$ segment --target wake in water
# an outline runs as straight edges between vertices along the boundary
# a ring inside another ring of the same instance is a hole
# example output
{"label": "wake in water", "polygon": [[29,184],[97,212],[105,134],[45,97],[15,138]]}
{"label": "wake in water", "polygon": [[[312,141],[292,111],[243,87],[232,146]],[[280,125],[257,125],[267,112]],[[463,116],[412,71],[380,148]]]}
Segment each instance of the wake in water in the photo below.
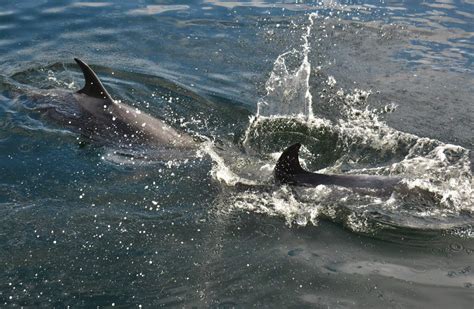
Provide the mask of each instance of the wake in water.
{"label": "wake in water", "polygon": [[[302,37],[302,47],[282,54],[276,59],[270,76],[266,84],[266,94],[258,103],[258,113],[251,120],[242,143],[247,152],[257,158],[246,164],[240,160],[227,160],[208,148],[216,164],[212,172],[214,178],[230,187],[238,188],[241,183],[248,184],[248,190],[233,190],[229,195],[231,211],[238,209],[275,216],[284,217],[289,224],[305,225],[309,223],[316,224],[320,218],[327,218],[344,224],[355,231],[367,233],[382,228],[413,228],[419,230],[452,231],[463,236],[473,237],[473,184],[468,150],[462,147],[398,131],[390,127],[379,118],[382,114],[394,111],[396,106],[391,104],[379,109],[369,108],[368,101],[371,91],[357,89],[349,90],[338,88],[334,77],[328,76],[324,82],[323,94],[316,102],[310,92],[311,63],[308,56],[311,52],[310,39],[311,31],[316,22],[325,22],[315,14],[310,14],[307,28]],[[283,149],[296,142],[302,143],[302,165],[307,169],[329,174],[376,175],[403,177],[401,184],[388,194],[370,190],[357,190],[321,185],[314,188],[300,188],[272,185],[272,173],[276,160]],[[335,110],[337,117],[333,119],[313,114],[313,105],[324,105]],[[251,187],[266,181],[268,185],[264,190],[257,186]],[[291,69],[297,58],[300,64]],[[315,74],[323,74],[317,69]]]}

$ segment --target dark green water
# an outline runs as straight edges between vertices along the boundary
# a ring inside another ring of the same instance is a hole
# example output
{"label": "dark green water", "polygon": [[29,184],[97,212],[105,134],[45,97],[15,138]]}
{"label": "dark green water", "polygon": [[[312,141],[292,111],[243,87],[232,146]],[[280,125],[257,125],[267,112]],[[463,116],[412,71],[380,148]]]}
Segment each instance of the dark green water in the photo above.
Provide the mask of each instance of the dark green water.
{"label": "dark green water", "polygon": [[[472,1],[393,1],[249,2],[203,1],[190,2],[132,1],[3,1],[0,10],[0,307],[185,307],[238,308],[257,307],[282,308],[471,308],[474,301],[474,195],[472,177],[474,114],[473,96],[474,8]],[[166,121],[176,129],[205,138],[200,153],[182,161],[176,151],[150,162],[115,153],[121,145],[100,145],[82,138],[76,129],[62,126],[35,109],[46,106],[73,117],[70,105],[51,96],[58,89],[77,91],[84,82],[73,57],[81,58],[93,66],[112,96]],[[322,186],[306,189],[272,185],[272,168],[279,153],[295,141],[304,143],[302,158],[308,169],[336,173],[398,175],[405,182],[388,194]],[[47,93],[46,99],[36,100],[37,92]],[[249,183],[244,189],[237,182]]]}

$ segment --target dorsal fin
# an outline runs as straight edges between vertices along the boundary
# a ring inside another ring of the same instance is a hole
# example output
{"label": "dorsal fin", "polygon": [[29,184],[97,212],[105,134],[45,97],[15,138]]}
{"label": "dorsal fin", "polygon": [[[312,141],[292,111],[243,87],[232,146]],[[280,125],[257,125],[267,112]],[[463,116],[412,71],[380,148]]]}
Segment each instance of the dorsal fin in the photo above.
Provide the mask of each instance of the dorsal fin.
{"label": "dorsal fin", "polygon": [[109,100],[113,104],[113,99],[107,91],[93,70],[84,62],[78,58],[74,58],[74,59],[80,67],[83,73],[85,81],[85,84],[83,88],[77,92],[96,98],[100,99]]}
{"label": "dorsal fin", "polygon": [[274,176],[277,181],[286,183],[288,182],[292,183],[292,177],[297,174],[305,172],[301,166],[299,162],[299,150],[301,146],[300,142],[293,145],[285,149],[280,157],[277,162],[274,171]]}

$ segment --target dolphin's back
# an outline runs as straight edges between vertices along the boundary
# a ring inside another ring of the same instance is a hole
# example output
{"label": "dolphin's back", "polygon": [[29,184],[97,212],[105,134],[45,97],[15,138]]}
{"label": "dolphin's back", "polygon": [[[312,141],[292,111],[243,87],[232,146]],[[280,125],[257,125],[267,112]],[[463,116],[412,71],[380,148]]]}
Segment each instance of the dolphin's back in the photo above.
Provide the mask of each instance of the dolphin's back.
{"label": "dolphin's back", "polygon": [[181,148],[193,148],[197,145],[192,137],[184,133],[179,132],[161,120],[128,105],[114,101],[103,85],[99,78],[91,68],[86,63],[79,59],[75,58],[83,73],[85,81],[84,87],[75,93],[74,96],[82,112],[82,123],[81,127],[83,134],[102,140],[112,139],[117,140],[123,144],[131,145],[135,144],[151,146],[171,146]]}
{"label": "dolphin's back", "polygon": [[383,189],[395,186],[400,180],[399,178],[382,176],[366,175],[332,175],[313,173],[306,172],[294,175],[293,178],[294,184],[313,186],[322,185],[332,185],[353,188],[360,188]]}
{"label": "dolphin's back", "polygon": [[277,162],[274,171],[275,180],[280,183],[285,183],[293,185],[307,186],[328,185],[333,185],[352,188],[360,188],[383,189],[394,187],[402,179],[395,177],[378,176],[368,175],[332,175],[316,173],[312,173],[304,170],[299,163],[299,151],[301,144],[297,143],[287,148],[282,154]]}

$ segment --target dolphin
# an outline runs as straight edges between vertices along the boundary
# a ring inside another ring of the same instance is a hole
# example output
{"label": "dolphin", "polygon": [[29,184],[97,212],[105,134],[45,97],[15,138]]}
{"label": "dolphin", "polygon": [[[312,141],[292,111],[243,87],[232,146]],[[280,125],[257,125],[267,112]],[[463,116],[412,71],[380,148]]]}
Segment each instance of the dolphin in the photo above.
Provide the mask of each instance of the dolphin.
{"label": "dolphin", "polygon": [[83,88],[71,94],[69,91],[61,90],[50,91],[45,95],[37,95],[32,98],[54,103],[37,108],[46,112],[46,116],[56,121],[69,126],[77,127],[82,135],[93,140],[108,144],[113,143],[126,147],[145,146],[149,148],[177,148],[183,150],[196,150],[198,143],[191,135],[178,131],[163,121],[141,111],[136,108],[114,100],[105,88],[95,72],[82,60],[75,58],[84,76],[85,84]]}
{"label": "dolphin", "polygon": [[299,163],[299,150],[301,146],[299,142],[285,149],[278,160],[274,169],[274,176],[276,181],[281,184],[286,184],[298,186],[308,186],[329,185],[340,186],[350,188],[386,189],[393,189],[403,178],[393,177],[369,175],[336,175],[315,173],[304,170]]}

